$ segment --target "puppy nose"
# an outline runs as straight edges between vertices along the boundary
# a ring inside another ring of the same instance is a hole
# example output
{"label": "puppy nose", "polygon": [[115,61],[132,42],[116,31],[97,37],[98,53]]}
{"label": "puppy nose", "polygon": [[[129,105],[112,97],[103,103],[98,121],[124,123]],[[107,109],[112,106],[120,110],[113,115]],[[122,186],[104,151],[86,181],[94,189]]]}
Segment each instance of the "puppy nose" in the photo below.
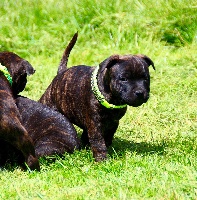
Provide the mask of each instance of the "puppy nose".
{"label": "puppy nose", "polygon": [[135,95],[139,98],[144,98],[144,94],[142,90],[137,90],[136,92],[135,90]]}

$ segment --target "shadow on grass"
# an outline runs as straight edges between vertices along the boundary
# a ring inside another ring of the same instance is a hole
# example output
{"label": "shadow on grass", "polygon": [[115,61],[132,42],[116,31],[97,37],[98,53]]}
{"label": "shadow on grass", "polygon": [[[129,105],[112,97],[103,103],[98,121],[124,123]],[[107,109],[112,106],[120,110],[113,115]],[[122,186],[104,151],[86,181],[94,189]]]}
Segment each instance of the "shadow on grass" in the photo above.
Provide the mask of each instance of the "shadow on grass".
{"label": "shadow on grass", "polygon": [[114,156],[112,155],[116,154],[119,156],[125,155],[126,152],[135,152],[135,153],[144,155],[151,154],[158,154],[163,155],[165,152],[165,150],[168,145],[167,143],[163,141],[157,144],[152,142],[152,143],[143,142],[139,142],[139,143],[126,140],[127,139],[118,138],[114,138],[112,145],[108,148],[109,155]]}
{"label": "shadow on grass", "polygon": [[[162,155],[165,153],[165,149],[170,145],[164,141],[161,142],[157,144],[152,142],[151,143],[143,142],[138,143],[134,142],[124,139],[115,137],[112,144],[108,149],[108,154],[112,157],[116,156],[120,157],[125,155],[127,152],[136,153],[144,156],[146,155],[155,154]],[[5,169],[8,171],[13,171],[16,167],[20,167],[22,170],[26,170],[26,168],[24,164],[24,159],[21,153],[16,149],[10,145],[5,143],[5,142],[0,140],[1,147],[3,144],[3,148],[1,148],[0,155],[0,168],[1,170]],[[55,162],[59,158],[63,159],[65,155],[54,155],[52,156],[44,157],[40,159],[40,160],[42,164],[50,165],[50,164]],[[87,147],[87,150],[91,149]],[[86,148],[81,148],[83,149],[81,150],[86,149]]]}

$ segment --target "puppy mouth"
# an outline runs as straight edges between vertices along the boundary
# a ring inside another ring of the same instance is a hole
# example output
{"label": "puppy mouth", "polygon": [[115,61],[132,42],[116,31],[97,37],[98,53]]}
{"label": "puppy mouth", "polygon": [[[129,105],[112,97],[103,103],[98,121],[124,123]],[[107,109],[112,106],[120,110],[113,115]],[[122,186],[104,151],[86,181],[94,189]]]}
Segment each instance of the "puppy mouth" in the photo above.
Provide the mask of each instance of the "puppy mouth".
{"label": "puppy mouth", "polygon": [[[147,101],[137,101],[137,102],[133,102],[132,104],[130,104],[130,106],[132,106],[132,107],[138,107],[147,102]],[[129,105],[129,104],[128,105]]]}
{"label": "puppy mouth", "polygon": [[138,92],[134,92],[131,96],[130,94],[128,98],[128,96],[124,98],[123,97],[124,103],[125,103],[130,106],[135,107],[141,106],[143,104],[147,102],[149,98],[149,95],[143,94],[145,93],[140,93],[137,91]]}

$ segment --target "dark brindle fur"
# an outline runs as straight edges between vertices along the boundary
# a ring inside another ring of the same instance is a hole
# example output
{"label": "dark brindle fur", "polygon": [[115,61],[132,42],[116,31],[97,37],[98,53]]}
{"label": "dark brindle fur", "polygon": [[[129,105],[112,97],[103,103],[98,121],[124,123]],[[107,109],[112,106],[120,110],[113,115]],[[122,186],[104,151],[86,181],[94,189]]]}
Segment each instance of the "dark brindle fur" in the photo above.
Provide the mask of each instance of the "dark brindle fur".
{"label": "dark brindle fur", "polygon": [[[84,65],[76,66],[66,69],[66,66],[69,54],[77,39],[77,33],[73,38],[64,53],[58,70],[58,73],[41,98],[40,102],[54,108],[66,116],[70,121],[83,129],[82,140],[85,145],[90,144],[94,156],[97,162],[98,161],[105,159],[107,155],[107,146],[111,145],[114,134],[116,131],[120,120],[126,112],[127,108],[115,109],[109,109],[100,104],[98,100],[96,99],[91,87],[91,77],[95,67],[86,66]],[[144,55],[127,55],[123,56],[117,55],[112,55],[99,64],[98,78],[97,79],[99,89],[107,101],[112,104],[119,105],[126,104],[130,106],[137,107],[148,101],[149,96],[150,86],[149,65],[155,66],[154,65],[151,59]]]}
{"label": "dark brindle fur", "polygon": [[36,155],[38,157],[48,156],[58,154],[60,155],[66,152],[73,153],[73,151],[80,148],[80,143],[78,137],[77,139],[77,134],[72,124],[61,114],[52,109],[47,106],[40,103],[21,96],[16,97],[16,103],[20,113],[22,117],[22,122],[24,126],[28,132],[33,141],[35,149]]}
{"label": "dark brindle fur", "polygon": [[[28,135],[31,137],[35,149],[35,153],[36,157],[50,156],[57,154],[61,155],[66,152],[72,153],[75,150],[80,148],[80,144],[76,131],[71,123],[61,114],[50,108],[45,105],[22,96],[18,96],[16,91],[14,97],[18,109],[20,114],[20,121],[24,127],[28,131]],[[20,163],[24,160],[21,155],[20,151],[18,151],[9,143],[4,140],[0,140],[1,149],[0,150],[0,161],[2,162],[7,160],[15,162]],[[15,62],[15,58],[21,60],[21,58],[18,58],[17,55],[10,53],[3,53],[1,61],[5,55],[7,59],[4,63],[8,66],[11,65],[17,67],[17,62]],[[22,87],[18,87],[18,91],[22,91],[26,84],[26,79],[23,79],[25,82],[21,82]],[[26,62],[22,62],[29,66],[31,65]],[[30,69],[34,69],[31,66]],[[33,73],[34,71],[30,72]]]}
{"label": "dark brindle fur", "polygon": [[[21,123],[21,117],[17,107],[15,103],[14,96],[24,89],[27,80],[26,79],[27,75],[35,73],[33,67],[25,60],[21,58],[15,54],[11,52],[0,52],[0,63],[4,66],[6,66],[8,70],[11,75],[13,82],[12,87],[9,82],[2,72],[0,70],[0,138],[1,142],[4,141],[12,145],[16,148],[22,153],[29,168],[33,170],[40,170],[39,162],[35,155],[35,151],[32,140],[29,136],[27,131]],[[3,152],[3,147],[1,144],[1,152]],[[0,158],[5,159],[4,155],[0,157]],[[6,160],[1,160],[0,162],[2,163]]]}

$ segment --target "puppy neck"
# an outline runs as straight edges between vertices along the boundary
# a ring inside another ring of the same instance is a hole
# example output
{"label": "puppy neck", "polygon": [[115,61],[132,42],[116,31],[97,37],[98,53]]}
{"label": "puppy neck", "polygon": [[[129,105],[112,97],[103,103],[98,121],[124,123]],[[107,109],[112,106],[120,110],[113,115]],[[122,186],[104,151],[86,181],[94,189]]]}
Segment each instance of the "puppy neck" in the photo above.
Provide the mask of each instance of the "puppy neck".
{"label": "puppy neck", "polygon": [[124,108],[128,105],[124,104],[126,105],[117,105],[111,104],[106,100],[104,96],[99,89],[98,84],[98,76],[99,66],[97,66],[94,70],[91,77],[91,87],[94,94],[96,98],[100,103],[100,104],[109,109],[119,109]]}
{"label": "puppy neck", "polygon": [[0,64],[0,70],[4,75],[7,79],[9,82],[11,86],[13,82],[12,79],[12,78],[8,70],[5,66],[1,65],[1,62]]}

